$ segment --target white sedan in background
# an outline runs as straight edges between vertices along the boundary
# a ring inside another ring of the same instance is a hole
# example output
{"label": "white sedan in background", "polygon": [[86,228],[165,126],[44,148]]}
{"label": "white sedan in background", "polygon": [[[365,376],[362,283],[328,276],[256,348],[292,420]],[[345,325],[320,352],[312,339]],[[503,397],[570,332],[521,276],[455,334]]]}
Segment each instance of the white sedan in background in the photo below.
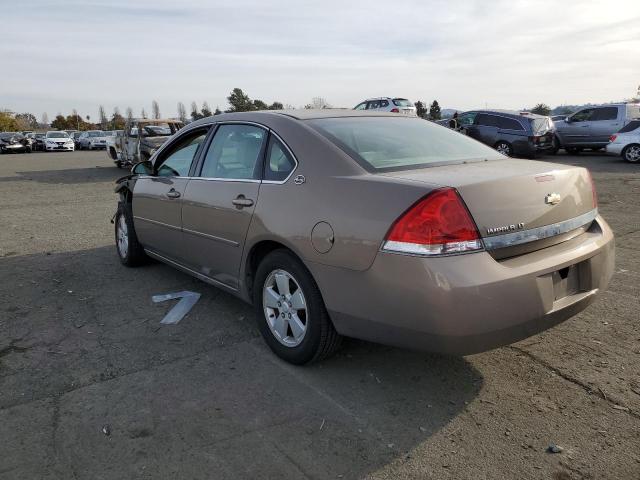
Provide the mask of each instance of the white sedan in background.
{"label": "white sedan in background", "polygon": [[44,140],[45,151],[74,151],[75,149],[74,142],[67,132],[61,131],[48,131]]}
{"label": "white sedan in background", "polygon": [[106,148],[106,143],[108,134],[103,131],[99,130],[90,130],[82,133],[79,138],[79,148],[82,150],[87,149],[91,150],[96,149],[102,149]]}
{"label": "white sedan in background", "polygon": [[609,144],[606,147],[606,153],[614,155],[619,155],[629,162],[635,163],[640,162],[640,120],[632,120],[624,127],[619,131],[611,136]]}

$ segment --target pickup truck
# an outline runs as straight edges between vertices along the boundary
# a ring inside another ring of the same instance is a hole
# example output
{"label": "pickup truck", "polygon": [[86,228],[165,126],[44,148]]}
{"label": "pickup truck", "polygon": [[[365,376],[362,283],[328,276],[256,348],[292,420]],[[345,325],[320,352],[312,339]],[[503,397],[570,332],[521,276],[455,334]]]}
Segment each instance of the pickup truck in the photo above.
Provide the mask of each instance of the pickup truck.
{"label": "pickup truck", "polygon": [[108,154],[118,168],[130,166],[142,161],[148,160],[163,143],[185,125],[182,122],[169,119],[129,119],[126,124],[123,133],[115,136],[112,141],[108,141],[106,149]]}
{"label": "pickup truck", "polygon": [[617,132],[632,120],[640,117],[640,104],[622,103],[624,104],[610,104],[586,107],[561,120],[554,121],[556,129],[556,148],[564,148],[568,153],[575,154],[586,148],[594,150],[604,149],[608,143],[611,135]]}

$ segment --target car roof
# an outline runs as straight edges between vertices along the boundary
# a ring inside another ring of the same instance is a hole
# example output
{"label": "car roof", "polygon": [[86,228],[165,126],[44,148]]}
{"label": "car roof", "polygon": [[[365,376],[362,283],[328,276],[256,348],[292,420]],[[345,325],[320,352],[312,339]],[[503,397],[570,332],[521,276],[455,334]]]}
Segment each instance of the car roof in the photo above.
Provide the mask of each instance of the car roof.
{"label": "car roof", "polygon": [[471,111],[481,113],[497,114],[506,116],[510,116],[514,118],[521,118],[523,117],[528,118],[548,118],[548,116],[541,115],[529,112],[523,112],[511,110],[501,109],[479,109],[475,110],[469,110]]}

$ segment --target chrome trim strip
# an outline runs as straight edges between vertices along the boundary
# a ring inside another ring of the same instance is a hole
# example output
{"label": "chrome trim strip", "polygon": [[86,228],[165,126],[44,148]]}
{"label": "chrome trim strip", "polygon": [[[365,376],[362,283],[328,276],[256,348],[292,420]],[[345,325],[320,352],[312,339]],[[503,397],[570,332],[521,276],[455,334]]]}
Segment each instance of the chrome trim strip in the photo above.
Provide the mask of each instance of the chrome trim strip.
{"label": "chrome trim strip", "polygon": [[239,243],[234,241],[212,235],[197,231],[183,228],[183,232],[202,237],[227,244],[232,245],[230,246],[238,247]]}
{"label": "chrome trim strip", "polygon": [[559,235],[576,229],[586,225],[594,221],[598,214],[597,208],[594,210],[568,220],[549,225],[522,231],[482,238],[486,249],[491,250],[518,245]]}
{"label": "chrome trim strip", "polygon": [[133,215],[135,220],[140,220],[151,223],[157,225],[180,231],[183,230],[179,227],[161,222],[143,217]]}
{"label": "chrome trim strip", "polygon": [[238,289],[229,285],[198,272],[179,263],[155,252],[146,248],[145,251],[148,255],[166,263],[174,266],[177,268],[187,272],[191,274],[197,278],[208,283],[228,289],[234,292],[238,292]]}

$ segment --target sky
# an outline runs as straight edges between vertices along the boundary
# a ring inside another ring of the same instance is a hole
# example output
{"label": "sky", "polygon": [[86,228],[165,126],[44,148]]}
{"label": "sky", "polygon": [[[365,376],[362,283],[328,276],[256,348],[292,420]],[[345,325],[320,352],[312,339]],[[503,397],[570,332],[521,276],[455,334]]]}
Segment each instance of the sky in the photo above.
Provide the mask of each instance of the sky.
{"label": "sky", "polygon": [[253,99],[302,106],[321,96],[335,107],[352,107],[369,96],[398,96],[430,103],[436,98],[443,108],[469,109],[482,107],[519,109],[543,102],[550,106],[615,101],[633,97],[640,85],[640,0],[462,0],[452,1],[430,0],[357,1],[343,0],[169,0],[0,0],[0,109],[34,113],[38,118],[46,111],[50,120],[58,113],[68,114],[74,109],[97,120],[99,104],[110,114],[116,106],[123,112],[129,105],[137,116],[143,107],[149,113],[152,100],[158,100],[163,116],[175,116],[179,100],[189,108],[192,101],[227,108],[226,98],[234,87],[240,87]]}

